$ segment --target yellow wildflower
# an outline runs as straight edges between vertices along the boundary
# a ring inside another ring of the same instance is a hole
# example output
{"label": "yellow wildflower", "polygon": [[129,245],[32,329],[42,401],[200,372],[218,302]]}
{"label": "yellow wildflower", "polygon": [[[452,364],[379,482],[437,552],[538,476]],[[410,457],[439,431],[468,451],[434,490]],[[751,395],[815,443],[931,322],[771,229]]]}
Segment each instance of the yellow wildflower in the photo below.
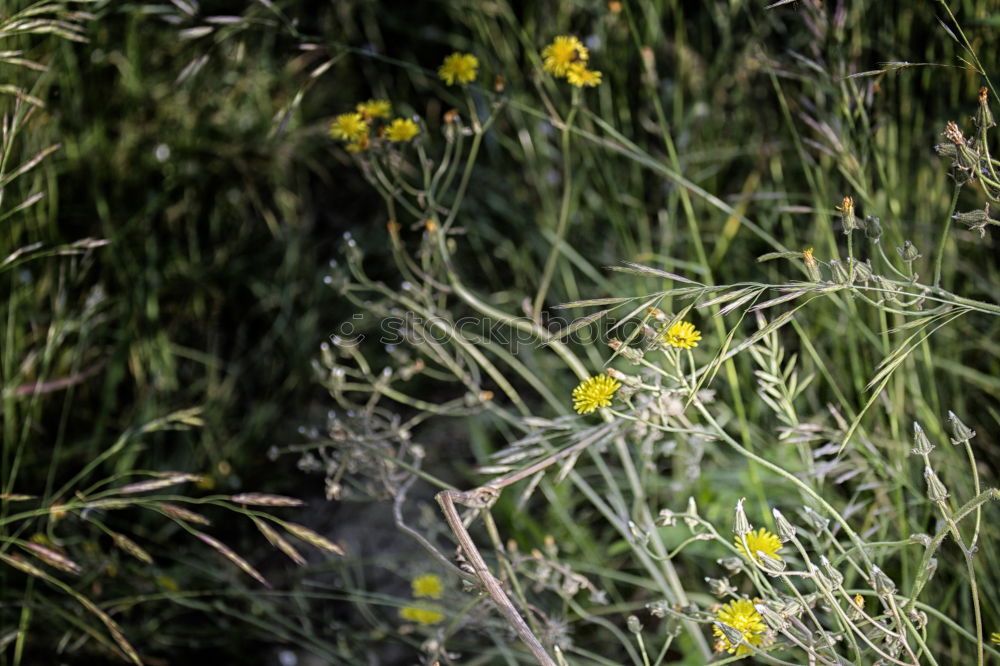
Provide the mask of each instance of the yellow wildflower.
{"label": "yellow wildflower", "polygon": [[417,623],[423,625],[430,625],[440,623],[444,618],[444,614],[440,612],[432,610],[410,606],[407,606],[400,609],[400,616],[405,620]]}
{"label": "yellow wildflower", "polygon": [[717,651],[744,656],[753,652],[747,644],[757,647],[768,644],[770,640],[767,634],[767,628],[762,617],[757,611],[750,600],[740,599],[721,606],[716,613],[716,621],[726,625],[742,634],[742,641],[736,644],[732,643],[723,631],[717,625],[713,627],[713,632],[717,638],[715,646]]}
{"label": "yellow wildflower", "polygon": [[559,77],[563,77],[567,75],[571,66],[575,64],[581,64],[585,66],[589,56],[588,50],[576,36],[556,36],[552,43],[545,47],[541,53],[544,69]]}
{"label": "yellow wildflower", "polygon": [[443,585],[440,577],[435,574],[423,574],[413,579],[411,583],[413,595],[419,598],[423,597],[436,599],[440,599],[443,591]]}
{"label": "yellow wildflower", "polygon": [[455,52],[445,58],[438,71],[439,76],[447,85],[464,84],[474,81],[477,75],[477,69],[479,65],[479,61],[474,55],[457,52]]}
{"label": "yellow wildflower", "polygon": [[672,325],[663,336],[662,340],[668,345],[674,347],[681,349],[689,349],[698,346],[698,341],[701,340],[701,334],[692,323],[684,321],[679,321]]}
{"label": "yellow wildflower", "polygon": [[990,637],[990,641],[995,645],[1000,645],[1000,632],[993,632]]}
{"label": "yellow wildflower", "polygon": [[397,142],[410,141],[419,133],[419,129],[416,123],[410,119],[397,118],[386,128],[385,135],[390,141]]}
{"label": "yellow wildflower", "polygon": [[754,561],[759,563],[758,551],[762,552],[771,557],[778,559],[782,559],[778,552],[782,546],[780,539],[774,534],[764,528],[760,528],[757,532],[752,531],[745,535],[746,543],[750,553],[744,547],[742,538],[738,536],[735,537],[735,545],[741,553]]}
{"label": "yellow wildflower", "polygon": [[614,394],[621,386],[619,382],[606,375],[599,375],[583,381],[574,389],[572,395],[574,399],[573,409],[580,414],[588,414],[600,407],[606,407],[611,405],[611,399]]}
{"label": "yellow wildflower", "polygon": [[368,126],[360,113],[345,113],[337,116],[331,124],[330,129],[330,133],[333,138],[348,141],[357,141],[368,134]]}
{"label": "yellow wildflower", "polygon": [[590,70],[582,63],[574,63],[569,68],[566,75],[568,82],[573,85],[579,87],[594,87],[601,83],[602,74],[600,71]]}
{"label": "yellow wildflower", "polygon": [[358,103],[356,107],[357,112],[359,113],[367,120],[375,118],[387,118],[391,113],[391,105],[388,100],[376,99],[371,99],[365,102]]}

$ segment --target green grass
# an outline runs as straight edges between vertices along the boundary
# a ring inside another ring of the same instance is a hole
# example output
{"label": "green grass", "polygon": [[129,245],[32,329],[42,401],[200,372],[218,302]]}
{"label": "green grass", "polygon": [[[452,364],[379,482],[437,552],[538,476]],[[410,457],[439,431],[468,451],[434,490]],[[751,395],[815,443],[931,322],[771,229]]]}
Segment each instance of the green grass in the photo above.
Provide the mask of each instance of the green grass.
{"label": "green grass", "polygon": [[[176,659],[202,655],[266,664],[285,648],[329,662],[529,663],[701,664],[712,658],[714,606],[745,594],[786,612],[773,649],[746,658],[759,663],[873,663],[880,652],[904,663],[966,663],[997,658],[987,638],[1000,627],[993,496],[996,480],[998,280],[995,242],[949,217],[982,208],[995,194],[979,180],[956,188],[950,159],[934,153],[949,120],[974,137],[978,90],[997,74],[997,14],[985,0],[911,3],[699,3],[647,0],[612,8],[602,3],[417,3],[388,13],[362,2],[315,11],[301,4],[255,5],[237,19],[212,19],[208,8],[97,3],[79,21],[86,43],[44,33],[2,36],[49,70],[2,65],[10,79],[45,103],[4,148],[3,173],[55,143],[61,148],[6,187],[0,216],[36,191],[46,197],[3,221],[3,256],[42,241],[25,259],[3,265],[3,491],[38,495],[26,504],[5,502],[0,519],[3,663],[31,663],[56,646],[78,662],[122,648],[99,613],[81,613],[80,594],[111,615],[141,657]],[[105,478],[119,485],[141,470],[179,470],[213,477],[175,497],[218,521],[212,533],[278,584],[267,592],[187,533],[193,526],[150,511],[159,494],[96,516],[72,493]],[[294,571],[259,533],[227,495],[257,489],[309,497],[310,509],[274,508],[274,515],[320,529],[347,552]],[[397,114],[421,118],[420,138],[352,156],[325,134],[330,119],[369,97],[390,98]],[[776,530],[775,507],[799,530],[781,551],[790,574],[772,577],[738,553],[731,529],[740,510],[754,526]],[[580,92],[541,70],[540,48],[563,33],[584,38],[604,83]],[[572,387],[610,366],[628,382],[610,409],[584,417],[572,413]],[[24,573],[32,535],[85,565],[83,576]],[[456,49],[479,57],[479,77],[468,87],[445,87],[434,74],[443,57]],[[704,337],[691,353],[661,349],[652,338],[673,318],[694,321]],[[442,599],[414,600],[407,580],[430,571],[444,577]],[[157,561],[151,568],[115,549],[107,531],[130,533]],[[388,348],[379,342],[381,321],[406,316],[412,340]],[[443,611],[444,621],[423,627],[404,622],[399,610],[415,603]],[[851,195],[864,229],[845,236],[835,205]],[[949,410],[978,431],[968,445],[950,445]],[[344,320],[367,332],[361,345],[332,344]],[[582,340],[567,322],[591,314],[603,337]],[[925,468],[933,469],[951,495],[936,503],[928,498]],[[490,338],[462,322],[485,317],[509,339]],[[915,422],[937,448],[913,456]],[[77,501],[68,520],[52,521],[50,504]],[[872,579],[873,564],[893,579],[895,598]],[[907,240],[921,256],[906,262],[894,250]],[[850,608],[856,593],[881,629]],[[503,584],[483,595],[487,568]],[[617,354],[605,344],[610,334],[629,349]],[[804,263],[809,247],[818,261],[818,277]],[[456,492],[487,487],[487,501]],[[83,467],[91,475],[57,493]],[[3,112],[19,113],[9,94]]]}

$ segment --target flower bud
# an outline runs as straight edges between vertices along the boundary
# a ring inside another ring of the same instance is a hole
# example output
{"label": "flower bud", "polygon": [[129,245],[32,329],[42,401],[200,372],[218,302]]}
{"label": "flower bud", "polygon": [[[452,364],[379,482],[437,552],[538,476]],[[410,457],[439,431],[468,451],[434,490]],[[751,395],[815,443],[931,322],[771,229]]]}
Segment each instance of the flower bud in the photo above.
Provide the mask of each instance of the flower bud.
{"label": "flower bud", "polygon": [[952,218],[959,222],[968,226],[971,230],[979,232],[981,237],[985,237],[985,230],[987,225],[1000,225],[1000,222],[989,217],[989,204],[987,203],[983,209],[964,212],[955,213]]}
{"label": "flower bud", "polygon": [[642,632],[643,627],[638,617],[633,615],[629,615],[627,619],[627,627],[630,632],[634,634],[638,634]]}
{"label": "flower bud", "polygon": [[873,566],[871,572],[870,582],[876,594],[883,598],[889,597],[895,593],[896,587],[893,581],[877,566]]}
{"label": "flower bud", "polygon": [[688,515],[684,519],[685,524],[692,530],[700,526],[700,524],[697,506],[693,496],[689,496],[686,514]]}
{"label": "flower bud", "polygon": [[879,217],[867,216],[865,224],[865,234],[868,240],[872,241],[874,243],[878,243],[883,232]]}
{"label": "flower bud", "polygon": [[834,282],[841,285],[849,285],[852,281],[852,276],[845,266],[839,261],[835,260],[831,260],[829,264]]}
{"label": "flower bud", "polygon": [[746,498],[742,498],[737,502],[733,528],[733,532],[736,536],[741,537],[746,535],[752,532],[753,528],[748,519],[743,508],[743,504]]}
{"label": "flower bud", "polygon": [[932,469],[929,466],[924,469],[924,477],[928,487],[928,498],[933,502],[941,504],[945,502],[949,496],[947,489]]}
{"label": "flower bud", "polygon": [[741,645],[744,641],[744,637],[742,632],[722,622],[718,621],[713,623],[723,634],[731,646],[736,646]]}
{"label": "flower bud", "polygon": [[914,261],[922,256],[910,240],[905,240],[902,248],[898,247],[896,249],[897,253],[905,262],[910,263]]}
{"label": "flower bud", "polygon": [[949,422],[952,435],[951,442],[956,445],[968,442],[976,436],[976,432],[961,421],[953,412],[949,411]]}
{"label": "flower bud", "polygon": [[914,436],[914,445],[910,452],[914,455],[919,455],[923,456],[927,455],[935,448],[930,442],[919,423],[914,422],[913,426]]}
{"label": "flower bud", "polygon": [[814,282],[819,282],[821,278],[817,262],[813,254],[813,249],[811,248],[802,251],[802,257],[805,264],[808,276]]}
{"label": "flower bud", "polygon": [[777,508],[771,510],[775,520],[777,535],[782,542],[787,542],[793,539],[796,533],[796,529],[784,516]]}
{"label": "flower bud", "polygon": [[988,103],[988,89],[984,86],[980,88],[978,99],[979,106],[975,115],[974,120],[977,126],[981,130],[988,129],[996,125]]}
{"label": "flower bud", "polygon": [[840,205],[835,207],[840,213],[844,234],[848,235],[860,226],[855,212],[854,201],[851,196],[844,196]]}
{"label": "flower bud", "polygon": [[844,578],[842,574],[837,570],[825,556],[821,556],[820,561],[825,573],[830,579],[834,587],[838,587],[842,585]]}
{"label": "flower bud", "polygon": [[764,620],[767,625],[772,629],[779,632],[788,628],[789,624],[781,615],[765,603],[755,603],[754,607]]}
{"label": "flower bud", "polygon": [[729,579],[724,577],[718,579],[706,577],[705,580],[709,587],[711,593],[718,598],[723,598],[736,595],[737,591],[735,587],[730,583]]}
{"label": "flower bud", "polygon": [[785,569],[787,565],[782,559],[773,556],[763,551],[758,550],[755,554],[756,556],[756,562],[763,571],[773,577],[780,575]]}

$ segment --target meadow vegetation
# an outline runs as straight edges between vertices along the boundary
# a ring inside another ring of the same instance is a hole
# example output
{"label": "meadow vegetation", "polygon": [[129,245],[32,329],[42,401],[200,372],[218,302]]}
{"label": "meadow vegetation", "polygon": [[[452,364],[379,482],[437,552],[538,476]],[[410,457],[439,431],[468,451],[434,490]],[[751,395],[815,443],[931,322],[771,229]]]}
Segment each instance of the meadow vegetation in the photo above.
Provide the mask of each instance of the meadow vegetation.
{"label": "meadow vegetation", "polygon": [[682,0],[410,3],[397,9],[357,0],[326,5],[266,0],[247,6],[52,1],[0,9],[0,147],[2,459],[0,465],[0,663],[166,663],[213,658],[237,663],[618,664],[985,664],[1000,658],[997,459],[1000,424],[1000,279],[992,208],[1000,197],[996,135],[1000,14],[989,0],[688,2]]}

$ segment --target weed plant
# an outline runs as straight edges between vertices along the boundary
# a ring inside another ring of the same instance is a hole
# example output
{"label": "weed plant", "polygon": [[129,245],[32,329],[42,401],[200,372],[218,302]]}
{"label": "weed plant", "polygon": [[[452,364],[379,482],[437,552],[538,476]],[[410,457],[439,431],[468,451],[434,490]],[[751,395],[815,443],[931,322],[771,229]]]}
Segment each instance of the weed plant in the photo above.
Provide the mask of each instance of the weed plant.
{"label": "weed plant", "polygon": [[[694,10],[673,1],[519,11],[502,2],[469,11],[460,49],[441,64],[420,62],[430,92],[441,99],[404,140],[393,136],[389,120],[347,107],[333,120],[332,133],[383,199],[396,276],[370,276],[363,245],[346,237],[344,262],[326,280],[362,314],[325,344],[317,371],[337,403],[325,437],[298,449],[301,467],[324,474],[327,496],[338,501],[389,500],[397,527],[424,555],[385,564],[414,579],[413,597],[388,602],[359,587],[354,593],[376,627],[404,621],[400,640],[421,636],[425,663],[729,663],[744,659],[776,664],[982,664],[997,657],[996,544],[989,516],[996,512],[993,353],[982,333],[996,330],[995,268],[987,237],[998,186],[994,174],[991,66],[980,59],[988,32],[985,5],[926,3],[917,8],[803,1],[765,8],[732,1]],[[438,472],[442,429],[469,453],[461,487]],[[444,533],[413,494],[430,485],[449,529]],[[891,44],[870,38],[875,15],[895,11]],[[927,37],[925,63],[895,57]],[[956,102],[952,108],[919,102],[946,90]],[[416,582],[437,575],[434,594]]]}
{"label": "weed plant", "polygon": [[[999,292],[991,206],[1000,194],[995,145],[996,10],[988,0],[901,2],[575,2],[338,3],[330,9],[261,1],[233,15],[183,0],[167,4],[39,2],[2,10],[1,278],[3,282],[0,662],[225,658],[247,664],[311,657],[324,663],[767,664],[982,664],[1000,657],[995,516]],[[251,492],[239,473],[256,468],[267,491],[299,486],[298,470],[318,476],[330,533],[303,527],[296,493]],[[315,412],[307,372],[335,401],[325,421],[290,437],[283,429]],[[329,308],[348,311],[309,368]],[[347,218],[356,221],[329,270],[324,254]],[[286,567],[308,563],[295,539],[315,547],[312,567],[286,576]]]}

